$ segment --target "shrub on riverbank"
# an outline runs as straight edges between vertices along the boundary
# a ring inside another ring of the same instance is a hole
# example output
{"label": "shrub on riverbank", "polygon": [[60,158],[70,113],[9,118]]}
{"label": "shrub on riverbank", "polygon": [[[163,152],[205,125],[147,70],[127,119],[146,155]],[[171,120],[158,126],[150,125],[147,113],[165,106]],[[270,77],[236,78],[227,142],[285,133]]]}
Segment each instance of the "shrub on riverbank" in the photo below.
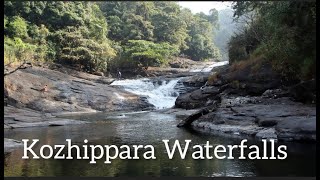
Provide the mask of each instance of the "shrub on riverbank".
{"label": "shrub on riverbank", "polygon": [[315,48],[316,38],[316,7],[315,2],[308,2],[284,1],[282,2],[238,2],[234,4],[235,15],[237,18],[244,17],[247,24],[239,33],[232,37],[229,43],[229,51],[230,63],[235,63],[239,61],[246,61],[261,56],[271,62],[274,70],[281,74],[284,79],[288,81],[299,80],[306,80],[315,78],[316,72],[316,52]]}

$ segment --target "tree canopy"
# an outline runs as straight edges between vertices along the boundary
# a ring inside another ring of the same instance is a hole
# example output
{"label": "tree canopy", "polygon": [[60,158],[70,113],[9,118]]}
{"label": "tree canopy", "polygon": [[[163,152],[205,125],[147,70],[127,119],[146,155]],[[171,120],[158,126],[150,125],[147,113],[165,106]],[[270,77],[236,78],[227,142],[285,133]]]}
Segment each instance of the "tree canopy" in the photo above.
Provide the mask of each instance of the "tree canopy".
{"label": "tree canopy", "polygon": [[49,61],[75,66],[88,72],[101,71],[106,71],[109,64],[122,58],[127,58],[126,63],[147,66],[159,66],[167,63],[172,56],[185,55],[194,60],[203,60],[217,58],[219,53],[212,40],[214,32],[218,27],[218,13],[215,9],[211,10],[209,15],[202,13],[193,15],[190,10],[181,8],[176,2],[162,1],[141,1],[125,2],[119,1],[89,2],[81,1],[77,2],[61,1],[5,1],[4,17],[5,63],[29,60],[44,62]]}
{"label": "tree canopy", "polygon": [[245,25],[242,30],[232,37],[229,43],[229,52],[230,62],[245,60],[259,56],[271,62],[276,70],[280,72],[285,77],[292,79],[308,79],[315,78],[316,64],[316,2],[288,1],[272,1],[258,2],[240,1],[233,4],[233,8],[235,11],[234,16],[237,21],[240,17]]}

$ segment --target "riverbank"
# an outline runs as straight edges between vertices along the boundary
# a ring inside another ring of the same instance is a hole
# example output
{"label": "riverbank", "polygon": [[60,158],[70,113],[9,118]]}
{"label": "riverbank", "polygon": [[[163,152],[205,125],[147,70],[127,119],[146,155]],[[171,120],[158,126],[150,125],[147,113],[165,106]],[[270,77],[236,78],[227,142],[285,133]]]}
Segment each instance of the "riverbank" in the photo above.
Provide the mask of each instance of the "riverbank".
{"label": "riverbank", "polygon": [[281,82],[279,75],[273,72],[270,65],[266,64],[259,70],[253,73],[252,67],[249,66],[233,70],[231,66],[222,67],[216,72],[211,75],[200,77],[205,80],[200,81],[194,78],[186,84],[197,88],[190,92],[178,96],[175,103],[175,108],[191,109],[202,108],[179,123],[177,127],[187,127],[197,131],[208,132],[219,135],[251,137],[259,139],[263,138],[284,141],[316,142],[316,108],[315,81],[313,80],[299,83],[287,86]]}
{"label": "riverbank", "polygon": [[[89,74],[58,66],[48,68],[44,67],[34,67],[19,70],[5,77],[5,92],[9,106],[5,106],[4,129],[58,126],[87,123],[67,118],[63,118],[59,116],[85,113],[92,114],[99,112],[126,111],[153,111],[157,108],[166,108],[156,112],[172,115],[183,120],[179,125],[201,132],[209,132],[215,135],[275,139],[289,141],[316,142],[316,109],[314,104],[308,104],[297,102],[302,97],[295,99],[299,85],[290,88],[280,87],[281,82],[275,81],[276,77],[268,69],[257,74],[260,78],[252,77],[248,78],[241,72],[234,71],[230,72],[230,66],[226,65],[217,67],[211,64],[212,72],[200,72],[204,69],[209,67],[207,62],[201,66],[197,65],[190,69],[177,68],[175,73],[159,73],[163,76],[118,81],[114,79],[102,76]],[[49,87],[48,92],[38,91],[45,83]],[[8,141],[8,146],[17,144],[17,141]],[[170,68],[164,72],[171,72]]]}
{"label": "riverbank", "polygon": [[[121,86],[109,85],[117,79],[98,75],[89,74],[65,67],[58,64],[50,64],[48,65],[29,66],[23,69],[19,69],[13,73],[6,75],[4,81],[5,100],[7,105],[4,108],[4,129],[10,130],[11,129],[22,128],[43,127],[73,125],[87,123],[87,121],[81,121],[65,118],[59,118],[59,116],[99,113],[97,112],[127,111],[142,111],[154,109],[154,105],[149,103],[146,97],[140,96],[124,90]],[[153,77],[153,82],[159,82],[164,79],[171,79],[183,76],[191,76],[195,73],[189,73],[190,69],[183,68],[162,69],[158,72],[164,76],[160,77]],[[15,140],[6,139],[6,149],[11,150],[19,145],[19,141]],[[12,71],[17,67],[13,66],[7,69],[8,72]],[[48,89],[44,92],[40,90],[47,84]],[[198,68],[201,63],[195,63]],[[149,72],[154,73],[155,69]],[[204,66],[208,63],[205,63],[201,66]],[[173,74],[172,69],[175,69]]]}
{"label": "riverbank", "polygon": [[[9,105],[19,108],[26,108],[45,113],[79,112],[94,112],[105,111],[128,110],[139,110],[148,109],[152,106],[143,98],[123,90],[118,87],[110,86],[114,79],[94,75],[76,71],[65,68],[52,69],[36,66],[19,70],[9,75],[5,76],[4,83],[4,93]],[[47,92],[40,91],[47,84]]]}

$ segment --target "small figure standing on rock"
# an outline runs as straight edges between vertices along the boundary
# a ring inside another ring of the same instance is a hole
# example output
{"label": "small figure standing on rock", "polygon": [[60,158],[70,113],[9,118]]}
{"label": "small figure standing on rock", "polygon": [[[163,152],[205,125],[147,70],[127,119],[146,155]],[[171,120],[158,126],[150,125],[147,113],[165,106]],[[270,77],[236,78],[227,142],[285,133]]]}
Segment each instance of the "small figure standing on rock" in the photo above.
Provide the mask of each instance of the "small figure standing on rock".
{"label": "small figure standing on rock", "polygon": [[48,88],[46,84],[42,89],[39,90],[43,93],[48,91]]}
{"label": "small figure standing on rock", "polygon": [[121,73],[118,69],[118,78],[120,81],[121,77]]}

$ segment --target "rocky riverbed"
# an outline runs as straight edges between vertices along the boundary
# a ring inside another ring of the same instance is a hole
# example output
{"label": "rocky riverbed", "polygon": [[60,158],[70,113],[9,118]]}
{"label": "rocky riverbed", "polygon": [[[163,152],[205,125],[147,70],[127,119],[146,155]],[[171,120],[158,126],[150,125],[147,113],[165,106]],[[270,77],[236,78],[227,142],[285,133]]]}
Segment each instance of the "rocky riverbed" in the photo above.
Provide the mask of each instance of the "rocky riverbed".
{"label": "rocky riverbed", "polygon": [[[227,66],[220,68],[215,75],[210,75],[194,76],[184,80],[184,85],[195,88],[193,91],[182,94],[176,99],[175,108],[192,109],[200,109],[179,123],[177,127],[186,127],[201,131],[211,132],[213,134],[233,136],[248,136],[258,138],[276,139],[282,141],[301,141],[316,142],[316,108],[315,103],[316,99],[315,82],[314,80],[299,83],[293,86],[283,86],[278,75],[271,70],[270,66],[266,65],[261,71],[254,73],[250,72],[250,68],[233,71]],[[216,79],[209,81],[210,76]]]}
{"label": "rocky riverbed", "polygon": [[[315,81],[302,82],[290,87],[284,86],[278,77],[267,65],[260,71],[254,74],[250,73],[250,68],[237,71],[232,70],[228,65],[214,68],[212,72],[192,72],[181,69],[174,73],[167,73],[160,77],[152,77],[152,81],[161,82],[167,79],[171,80],[176,78],[180,79],[174,87],[179,95],[176,100],[174,107],[160,110],[156,110],[160,113],[173,115],[182,120],[177,126],[185,127],[200,131],[208,132],[218,135],[234,136],[238,137],[243,136],[258,138],[276,139],[282,141],[301,141],[316,142],[316,134]],[[120,111],[133,111],[154,110],[154,106],[148,102],[146,97],[131,93],[118,86],[110,85],[115,79],[76,71],[68,68],[56,66],[55,68],[33,67],[19,70],[5,77],[5,97],[8,105],[4,107],[4,129],[10,129],[32,127],[40,127],[82,124],[87,122],[65,118],[61,118],[61,115],[102,112]],[[10,151],[16,147],[20,146],[21,142],[15,140],[5,139],[6,151]],[[39,91],[44,85],[48,85],[48,92]]]}
{"label": "rocky riverbed", "polygon": [[[118,86],[110,85],[115,79],[99,75],[95,75],[77,71],[57,64],[53,64],[45,67],[41,66],[32,66],[24,69],[20,69],[11,74],[5,76],[4,83],[4,87],[5,103],[7,104],[4,108],[4,129],[10,130],[11,129],[21,128],[42,127],[55,126],[74,125],[88,123],[87,121],[82,121],[65,118],[61,118],[61,116],[68,115],[86,113],[121,111],[136,111],[151,110],[155,107],[148,102],[146,98],[129,92]],[[194,74],[183,68],[177,69],[172,73],[168,73],[172,70],[160,71],[164,75],[162,79],[154,76],[153,81],[176,78],[183,76],[190,76]],[[21,146],[21,142],[16,140],[9,139],[5,139],[5,150],[10,151],[17,147]],[[180,110],[178,114],[184,114],[184,117],[195,111],[186,111]],[[49,89],[45,92],[40,91],[46,84]],[[9,68],[8,71],[12,71],[16,67]]]}

